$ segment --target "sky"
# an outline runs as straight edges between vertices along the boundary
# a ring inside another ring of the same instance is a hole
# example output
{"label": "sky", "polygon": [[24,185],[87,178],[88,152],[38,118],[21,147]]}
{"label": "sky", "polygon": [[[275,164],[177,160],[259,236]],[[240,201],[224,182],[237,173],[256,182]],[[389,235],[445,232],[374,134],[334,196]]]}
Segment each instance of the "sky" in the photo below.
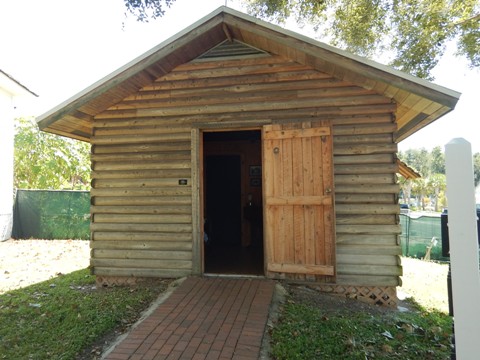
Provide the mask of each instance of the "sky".
{"label": "sky", "polygon": [[[177,0],[162,18],[145,23],[139,23],[131,16],[125,17],[124,0],[24,0],[20,1],[0,0],[0,68],[40,96],[24,103],[17,109],[16,116],[38,116],[54,107],[198,20],[226,3],[225,0]],[[480,114],[474,110],[479,100],[480,70],[469,70],[465,61],[452,56],[454,51],[450,51],[448,56],[438,65],[434,72],[437,84],[459,91],[462,95],[455,110],[400,143],[398,149],[442,147],[454,138],[461,137],[472,143],[472,152],[480,152]],[[238,0],[227,0],[227,6],[245,12]],[[286,26],[291,30],[311,36],[307,29],[298,29],[293,22]]]}

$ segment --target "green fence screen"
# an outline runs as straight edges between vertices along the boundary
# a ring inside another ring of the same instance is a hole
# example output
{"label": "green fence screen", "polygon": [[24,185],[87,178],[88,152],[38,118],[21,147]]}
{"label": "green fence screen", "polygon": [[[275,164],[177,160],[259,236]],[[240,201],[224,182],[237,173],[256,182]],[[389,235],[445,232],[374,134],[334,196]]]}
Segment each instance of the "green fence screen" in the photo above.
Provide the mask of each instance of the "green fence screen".
{"label": "green fence screen", "polygon": [[87,191],[62,191],[40,190],[17,190],[15,201],[13,225],[12,237],[19,239],[27,239],[31,238],[46,239],[90,239],[90,193]]}
{"label": "green fence screen", "polygon": [[447,258],[442,257],[442,245],[441,224],[441,220],[440,216],[429,216],[411,217],[402,213],[400,216],[400,222],[402,230],[401,238],[402,250],[403,255],[406,256],[418,258],[424,258],[426,255],[428,250],[431,246],[429,259],[436,260],[447,260]]}
{"label": "green fence screen", "polygon": [[[86,191],[21,190],[17,190],[14,213],[12,237],[20,239],[36,238],[41,239],[90,239],[90,193]],[[448,260],[442,257],[441,230],[441,216],[423,216],[416,218],[401,213],[400,222],[402,230],[401,239],[402,252],[404,256],[424,258],[430,246],[430,260]]]}

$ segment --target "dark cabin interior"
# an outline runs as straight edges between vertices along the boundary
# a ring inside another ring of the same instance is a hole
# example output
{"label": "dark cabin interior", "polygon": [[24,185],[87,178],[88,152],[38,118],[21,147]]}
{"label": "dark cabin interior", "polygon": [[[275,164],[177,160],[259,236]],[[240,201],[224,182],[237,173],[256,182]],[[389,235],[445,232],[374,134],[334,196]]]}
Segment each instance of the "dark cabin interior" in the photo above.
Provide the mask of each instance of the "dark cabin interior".
{"label": "dark cabin interior", "polygon": [[261,159],[261,133],[258,129],[250,131],[237,131],[205,132],[203,136],[204,157],[203,161],[204,187],[204,228],[205,232],[204,241],[204,273],[212,274],[263,275],[263,235]]}

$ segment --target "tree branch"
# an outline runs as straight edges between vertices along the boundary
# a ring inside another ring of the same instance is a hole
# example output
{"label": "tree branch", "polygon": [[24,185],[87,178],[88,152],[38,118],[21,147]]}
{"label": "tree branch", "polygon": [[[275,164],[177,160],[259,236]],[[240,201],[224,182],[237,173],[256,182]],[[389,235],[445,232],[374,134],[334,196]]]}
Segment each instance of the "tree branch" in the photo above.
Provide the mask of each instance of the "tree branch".
{"label": "tree branch", "polygon": [[479,20],[480,22],[480,13],[469,18],[453,24],[452,26],[457,27],[455,26],[460,26],[468,22]]}

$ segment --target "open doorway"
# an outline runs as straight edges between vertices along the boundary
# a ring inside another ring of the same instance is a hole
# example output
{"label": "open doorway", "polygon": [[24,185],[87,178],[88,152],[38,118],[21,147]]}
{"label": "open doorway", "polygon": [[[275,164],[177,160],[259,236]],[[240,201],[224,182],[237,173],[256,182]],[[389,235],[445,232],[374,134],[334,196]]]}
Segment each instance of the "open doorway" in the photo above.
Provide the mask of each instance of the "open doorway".
{"label": "open doorway", "polygon": [[206,189],[205,193],[206,215],[206,226],[209,230],[208,235],[211,241],[215,240],[216,245],[224,247],[241,245],[241,157],[238,155],[207,155],[205,161],[205,179]]}
{"label": "open doorway", "polygon": [[203,196],[205,225],[204,250],[204,273],[229,274],[263,275],[263,253],[262,185],[261,172],[261,131],[248,131],[208,132],[203,133]]}

